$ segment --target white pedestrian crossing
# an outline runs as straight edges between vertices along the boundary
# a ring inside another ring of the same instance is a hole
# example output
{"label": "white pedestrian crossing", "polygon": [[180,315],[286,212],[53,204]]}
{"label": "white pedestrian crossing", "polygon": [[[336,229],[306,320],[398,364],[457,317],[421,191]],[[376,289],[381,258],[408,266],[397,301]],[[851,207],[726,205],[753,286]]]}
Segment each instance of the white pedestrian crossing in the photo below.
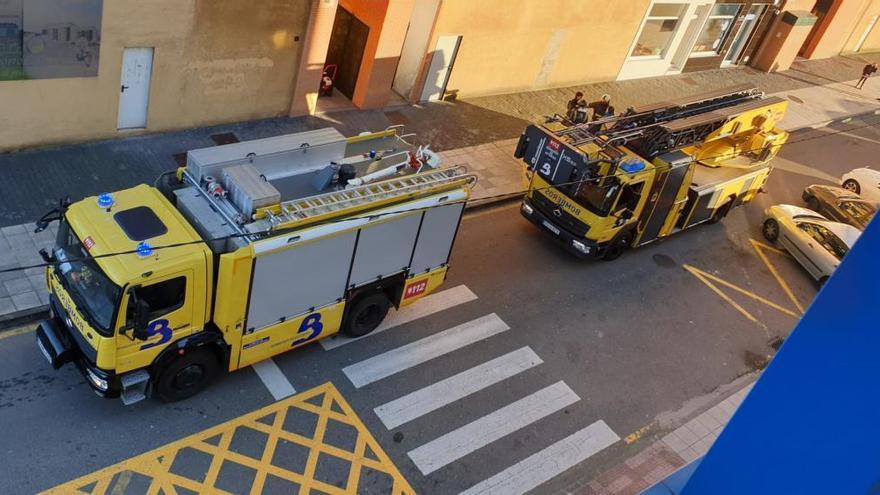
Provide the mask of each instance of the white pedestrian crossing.
{"label": "white pedestrian crossing", "polygon": [[343,371],[355,387],[359,388],[466,346],[510,329],[496,314],[488,315],[457,326],[403,346],[391,350],[368,359],[345,367]]}
{"label": "white pedestrian crossing", "polygon": [[388,429],[392,429],[472,394],[542,363],[542,361],[530,347],[524,347],[504,355],[418,390],[375,408],[375,412]]}
{"label": "white pedestrian crossing", "polygon": [[465,491],[460,495],[516,495],[525,493],[543,484],[620,440],[619,436],[600,420],[515,464]]}
{"label": "white pedestrian crossing", "polygon": [[319,341],[325,350],[330,350],[380,333],[392,328],[477,299],[476,295],[466,286],[461,285],[453,288],[428,295],[408,306],[398,311],[391,311],[377,328],[365,336],[353,338],[340,334],[333,338],[324,339]]}
{"label": "white pedestrian crossing", "polygon": [[481,448],[578,401],[579,397],[564,382],[560,381],[448,433],[413,450],[407,454],[423,474],[427,475]]}

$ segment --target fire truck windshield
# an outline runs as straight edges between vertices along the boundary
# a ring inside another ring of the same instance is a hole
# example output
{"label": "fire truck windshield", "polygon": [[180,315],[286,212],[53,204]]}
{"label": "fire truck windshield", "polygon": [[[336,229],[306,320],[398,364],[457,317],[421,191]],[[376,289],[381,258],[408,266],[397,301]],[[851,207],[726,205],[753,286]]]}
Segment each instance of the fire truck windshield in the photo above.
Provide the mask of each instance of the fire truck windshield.
{"label": "fire truck windshield", "polygon": [[89,255],[76,235],[66,221],[61,221],[59,227],[57,246],[53,253],[58,263],[56,273],[61,277],[64,286],[74,300],[78,308],[85,310],[86,315],[97,331],[106,337],[112,335],[113,318],[122,290],[111,281]]}
{"label": "fire truck windshield", "polygon": [[620,190],[620,183],[615,177],[611,177],[599,182],[598,179],[579,181],[571,184],[565,192],[574,200],[579,204],[583,206],[593,213],[600,216],[607,216],[612,208]]}

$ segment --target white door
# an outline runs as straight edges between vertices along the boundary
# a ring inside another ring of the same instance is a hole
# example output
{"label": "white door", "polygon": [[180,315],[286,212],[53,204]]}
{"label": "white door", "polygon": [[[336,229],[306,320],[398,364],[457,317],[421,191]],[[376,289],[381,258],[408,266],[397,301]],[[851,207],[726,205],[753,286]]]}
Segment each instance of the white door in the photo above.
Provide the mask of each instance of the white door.
{"label": "white door", "polygon": [[462,37],[459,35],[446,35],[439,36],[434,50],[420,101],[440,100],[444,94],[449,77]]}
{"label": "white door", "polygon": [[153,48],[124,48],[120,90],[120,96],[118,118],[118,129],[145,128],[147,123],[147,114],[149,99],[150,85],[153,56]]}

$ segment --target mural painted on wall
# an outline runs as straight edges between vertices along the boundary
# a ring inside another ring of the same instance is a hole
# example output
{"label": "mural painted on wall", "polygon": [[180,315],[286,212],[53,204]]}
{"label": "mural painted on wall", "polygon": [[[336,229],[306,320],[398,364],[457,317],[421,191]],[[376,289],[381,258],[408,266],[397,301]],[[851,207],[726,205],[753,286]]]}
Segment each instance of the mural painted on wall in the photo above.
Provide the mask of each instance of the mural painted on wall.
{"label": "mural painted on wall", "polygon": [[0,81],[10,80],[85,77],[95,77],[98,73],[98,62],[101,34],[102,0],[0,0]]}

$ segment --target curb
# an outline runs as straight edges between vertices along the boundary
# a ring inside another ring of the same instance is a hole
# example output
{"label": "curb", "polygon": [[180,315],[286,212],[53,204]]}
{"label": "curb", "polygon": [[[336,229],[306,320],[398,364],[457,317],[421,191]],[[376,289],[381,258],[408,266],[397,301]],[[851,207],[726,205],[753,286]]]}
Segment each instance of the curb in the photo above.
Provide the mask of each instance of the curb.
{"label": "curb", "polygon": [[468,212],[482,209],[502,203],[512,202],[515,200],[520,200],[525,194],[525,190],[505,194],[469,201],[465,209]]}
{"label": "curb", "polygon": [[0,315],[0,333],[24,325],[31,323],[48,316],[49,310],[49,305],[42,305],[10,313],[4,315]]}

